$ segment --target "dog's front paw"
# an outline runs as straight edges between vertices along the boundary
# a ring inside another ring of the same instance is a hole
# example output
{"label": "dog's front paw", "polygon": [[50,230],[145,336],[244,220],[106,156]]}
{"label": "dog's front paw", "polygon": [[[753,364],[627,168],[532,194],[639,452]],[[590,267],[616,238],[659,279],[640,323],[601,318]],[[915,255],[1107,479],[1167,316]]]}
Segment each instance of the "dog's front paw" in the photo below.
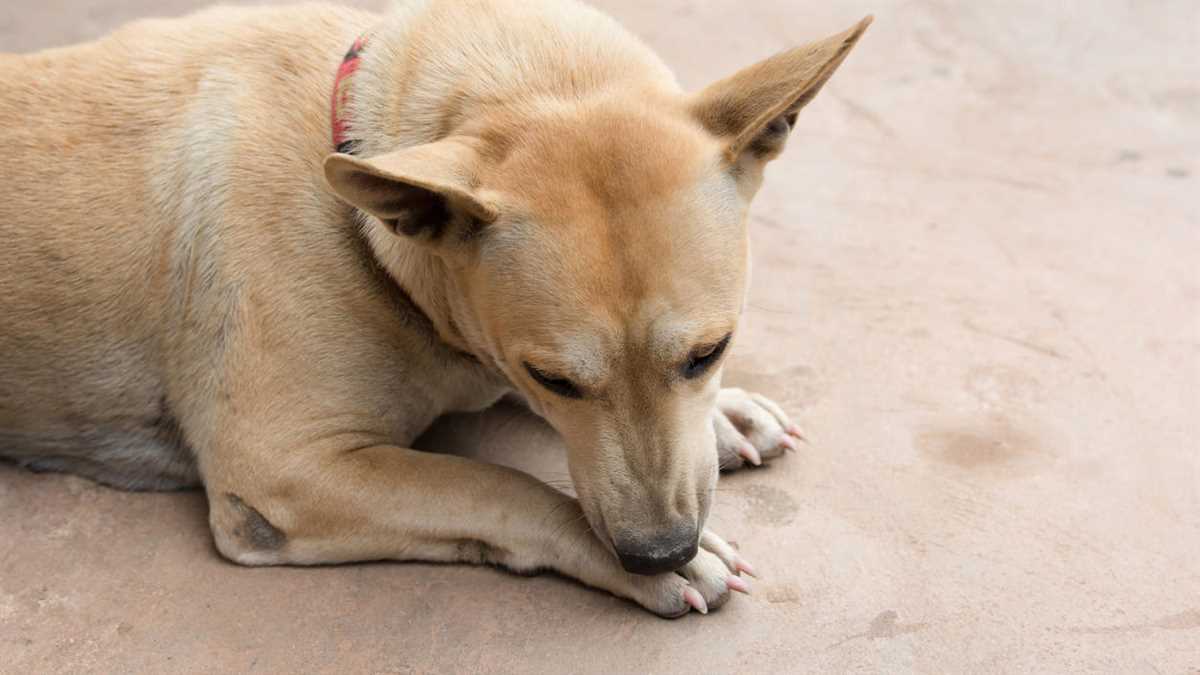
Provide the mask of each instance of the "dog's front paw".
{"label": "dog's front paw", "polygon": [[725,604],[733,591],[749,594],[750,590],[747,582],[740,576],[742,572],[754,577],[753,570],[728,543],[707,530],[701,535],[699,551],[691,561],[675,572],[648,576],[629,575],[634,587],[631,597],[650,611],[667,618],[676,618],[695,610],[704,614]]}
{"label": "dog's front paw", "polygon": [[713,419],[716,434],[720,469],[726,471],[741,468],[747,463],[757,466],[786,452],[796,450],[798,441],[803,440],[803,434],[800,428],[791,422],[779,406],[765,397],[735,388],[725,388],[718,393]]}

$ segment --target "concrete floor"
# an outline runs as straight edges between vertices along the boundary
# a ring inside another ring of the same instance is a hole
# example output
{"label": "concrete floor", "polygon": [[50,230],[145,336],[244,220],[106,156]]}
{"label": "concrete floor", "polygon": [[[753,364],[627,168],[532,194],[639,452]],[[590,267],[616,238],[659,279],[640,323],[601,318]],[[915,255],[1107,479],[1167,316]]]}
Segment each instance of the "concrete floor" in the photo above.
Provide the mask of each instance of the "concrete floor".
{"label": "concrete floor", "polygon": [[[864,0],[830,3],[771,0],[606,0],[599,3],[650,41],[693,87],[785,46],[841,29],[870,10],[878,20],[830,86],[806,112],[787,156],[773,167],[753,219],[756,272],[752,306],[728,378],[771,395],[795,412],[816,439],[813,447],[770,468],[726,477],[711,527],[736,541],[763,574],[753,593],[715,614],[665,622],[612,597],[551,576],[527,579],[471,567],[377,564],[315,569],[242,569],[219,560],[209,540],[201,494],[123,494],[77,479],[0,469],[0,671],[523,672],[1083,671],[1181,673],[1200,669],[1200,51],[1200,5],[1192,1],[1063,3]],[[182,13],[187,0],[5,0],[0,11],[0,51],[25,51],[93,37],[134,16]],[[428,443],[495,458],[555,479],[565,474],[557,438],[523,411],[504,409],[442,424]]]}

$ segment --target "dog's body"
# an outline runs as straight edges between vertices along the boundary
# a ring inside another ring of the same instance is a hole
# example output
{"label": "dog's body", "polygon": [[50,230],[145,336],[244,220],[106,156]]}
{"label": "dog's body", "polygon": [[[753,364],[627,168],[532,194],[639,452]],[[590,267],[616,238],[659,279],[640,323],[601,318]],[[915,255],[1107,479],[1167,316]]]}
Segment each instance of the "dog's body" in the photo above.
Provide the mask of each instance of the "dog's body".
{"label": "dog's body", "polygon": [[[776,156],[799,108],[817,92],[866,25],[688,99],[679,92],[669,71],[649,50],[600,13],[571,2],[405,2],[383,16],[326,6],[212,10],[180,20],[138,22],[97,43],[25,56],[0,55],[0,139],[4,148],[0,202],[0,454],[36,468],[72,471],[126,488],[161,489],[203,484],[210,499],[210,523],[220,552],[244,564],[310,564],[386,558],[497,563],[518,571],[553,569],[670,615],[724,600],[744,565],[724,542],[702,529],[719,455],[726,467],[779,454],[795,431],[772,403],[737,391],[719,391],[719,361],[740,311],[746,270],[743,216],[766,161]],[[567,438],[579,502],[508,469],[404,449],[441,413],[484,409],[515,388]],[[345,109],[355,155],[332,155],[330,97],[343,52],[360,36],[369,36]]]}

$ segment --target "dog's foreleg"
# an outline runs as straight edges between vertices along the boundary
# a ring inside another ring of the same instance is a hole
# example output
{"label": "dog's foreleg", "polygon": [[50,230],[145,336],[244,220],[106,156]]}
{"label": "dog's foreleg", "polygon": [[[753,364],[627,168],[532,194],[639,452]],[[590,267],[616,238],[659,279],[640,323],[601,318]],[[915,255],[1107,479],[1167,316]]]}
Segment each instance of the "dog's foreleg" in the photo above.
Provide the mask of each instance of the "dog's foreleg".
{"label": "dog's foreleg", "polygon": [[384,559],[495,564],[523,574],[551,570],[633,600],[659,615],[678,616],[690,609],[722,604],[731,590],[745,590],[745,583],[735,575],[746,567],[727,543],[705,531],[698,556],[678,572],[648,576],[627,573],[591,530],[577,501],[519,471],[452,456],[381,446],[331,456],[297,466],[263,484],[263,475],[227,471],[207,478],[211,527],[219,551],[233,561],[250,565],[334,563]]}

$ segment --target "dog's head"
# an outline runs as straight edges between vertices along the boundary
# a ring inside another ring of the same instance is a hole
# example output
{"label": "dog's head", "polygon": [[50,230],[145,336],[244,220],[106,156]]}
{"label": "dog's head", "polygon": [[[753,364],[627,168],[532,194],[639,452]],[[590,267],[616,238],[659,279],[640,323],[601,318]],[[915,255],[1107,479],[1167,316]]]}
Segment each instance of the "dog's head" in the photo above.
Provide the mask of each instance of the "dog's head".
{"label": "dog's head", "polygon": [[420,242],[454,287],[445,309],[446,325],[481,359],[497,368],[567,440],[571,475],[592,528],[632,571],[649,573],[678,568],[694,555],[718,475],[712,415],[724,357],[734,339],[744,300],[749,262],[745,220],[748,204],[760,185],[764,165],[780,153],[799,113],[825,83],[867,27],[869,18],[840,35],[772,57],[689,97],[652,90],[620,93],[572,104],[548,103],[524,108],[518,117],[501,112],[438,142],[367,159],[335,154],[325,162],[328,181],[343,198],[377,219],[393,234]]}

